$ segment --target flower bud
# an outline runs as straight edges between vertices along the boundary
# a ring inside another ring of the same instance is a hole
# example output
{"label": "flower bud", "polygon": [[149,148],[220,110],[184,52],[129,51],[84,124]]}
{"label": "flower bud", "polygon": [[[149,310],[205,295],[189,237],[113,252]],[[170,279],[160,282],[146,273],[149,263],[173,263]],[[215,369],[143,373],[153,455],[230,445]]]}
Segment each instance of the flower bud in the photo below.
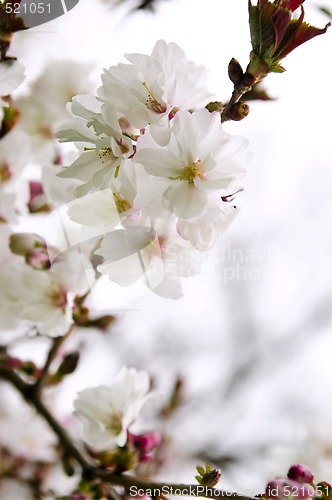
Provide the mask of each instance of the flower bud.
{"label": "flower bud", "polygon": [[209,464],[205,464],[205,469],[201,466],[197,466],[196,469],[199,475],[195,477],[198,483],[203,486],[211,487],[216,486],[219,481],[222,474],[221,470],[217,468],[213,469],[211,465]]}
{"label": "flower bud", "polygon": [[269,482],[266,488],[265,495],[268,498],[275,500],[303,500],[311,498],[316,494],[315,488],[311,485],[306,483],[302,483],[288,478],[278,478],[274,480]]}
{"label": "flower bud", "polygon": [[19,255],[25,256],[36,248],[46,248],[45,242],[42,238],[35,234],[29,233],[16,233],[10,236],[10,241],[9,245],[11,250],[14,254]]}
{"label": "flower bud", "polygon": [[42,184],[40,182],[32,181],[29,184],[30,194],[30,198],[28,204],[29,209],[30,213],[47,212],[51,209],[48,205],[46,197],[44,193]]}
{"label": "flower bud", "polygon": [[73,352],[66,355],[60,365],[55,375],[55,377],[59,379],[59,381],[65,376],[70,374],[74,372],[76,370],[79,360],[80,356],[78,352]]}
{"label": "flower bud", "polygon": [[[273,2],[269,0],[258,0],[257,4],[253,5],[251,0],[249,0],[249,19],[252,47],[251,60],[246,72],[254,76],[257,82],[264,78],[264,73],[275,72],[281,72],[285,69],[280,65],[280,61],[297,47],[313,38],[326,32],[331,23],[329,23],[323,28],[317,28],[305,22],[304,21],[304,11],[303,6],[304,0],[281,0]],[[297,19],[293,19],[292,14],[298,7],[302,7],[300,15]],[[261,68],[262,64],[266,66],[267,71]]]}
{"label": "flower bud", "polygon": [[147,433],[142,435],[135,435],[129,432],[128,433],[128,440],[134,447],[139,453],[139,459],[142,463],[150,460],[154,457],[151,454],[152,450],[160,445],[162,439],[160,434],[156,432]]}
{"label": "flower bud", "polygon": [[24,256],[27,264],[34,269],[41,270],[49,269],[51,265],[45,241],[40,237],[38,235],[26,233],[18,233],[11,235],[9,245],[11,250],[14,254]]}
{"label": "flower bud", "polygon": [[312,473],[306,466],[297,464],[298,465],[292,465],[289,470],[287,475],[289,479],[290,479],[303,483],[310,483],[314,480],[314,476]]}
{"label": "flower bud", "polygon": [[230,79],[234,85],[238,85],[241,83],[243,76],[243,70],[239,62],[234,58],[232,58],[228,66],[228,75]]}
{"label": "flower bud", "polygon": [[248,115],[250,110],[249,105],[242,101],[240,101],[231,106],[231,107],[228,112],[228,118],[234,121],[239,121],[243,119]]}
{"label": "flower bud", "polygon": [[219,481],[222,474],[221,470],[219,469],[213,469],[212,471],[208,472],[206,472],[203,478],[203,485],[206,486],[216,486]]}
{"label": "flower bud", "polygon": [[42,270],[49,269],[51,265],[51,264],[48,253],[46,249],[42,249],[40,250],[34,250],[30,253],[26,255],[26,259],[25,259],[27,264],[34,269],[38,270]]}

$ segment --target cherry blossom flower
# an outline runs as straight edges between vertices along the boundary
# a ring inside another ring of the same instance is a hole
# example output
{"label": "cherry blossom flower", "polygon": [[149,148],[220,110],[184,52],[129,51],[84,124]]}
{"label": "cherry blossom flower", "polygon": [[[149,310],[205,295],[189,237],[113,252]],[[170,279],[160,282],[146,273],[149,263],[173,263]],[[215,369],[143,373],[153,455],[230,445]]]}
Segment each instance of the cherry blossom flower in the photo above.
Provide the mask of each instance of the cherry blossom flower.
{"label": "cherry blossom flower", "polygon": [[193,247],[201,251],[206,251],[214,246],[223,232],[228,228],[238,213],[238,209],[230,203],[224,203],[220,197],[214,197],[214,204],[209,204],[208,208],[204,210],[202,214],[188,219],[179,219],[176,226],[179,235],[184,239],[189,241]]}
{"label": "cherry blossom flower", "polygon": [[124,286],[129,286],[142,279],[147,287],[155,293],[166,298],[178,299],[183,295],[181,285],[180,277],[190,277],[199,273],[204,256],[178,235],[175,229],[176,217],[167,220],[142,218],[139,225],[137,219],[133,222],[127,221],[122,229],[112,231],[105,235],[101,243],[100,249],[96,250],[95,254],[103,257],[104,262],[96,268],[100,273],[108,276],[110,280]]}
{"label": "cherry blossom flower", "polygon": [[124,446],[127,440],[127,431],[135,421],[142,407],[145,403],[153,394],[149,389],[149,377],[147,373],[143,371],[136,371],[136,369],[123,367],[110,386],[101,386],[94,388],[88,388],[78,393],[78,398],[74,401],[75,413],[83,423],[83,440],[90,446],[98,451],[110,450],[118,446]]}
{"label": "cherry blossom flower", "polygon": [[7,102],[2,100],[1,98],[10,94],[18,88],[25,78],[24,73],[25,70],[23,66],[16,61],[12,60],[7,61],[0,61],[0,106],[8,106]]}
{"label": "cherry blossom flower", "polygon": [[92,65],[68,61],[52,61],[47,65],[42,73],[31,86],[29,94],[21,97],[16,100],[16,104],[20,112],[20,120],[19,127],[28,133],[31,143],[31,149],[35,160],[39,162],[46,162],[54,159],[56,155],[54,147],[54,132],[56,127],[62,122],[68,118],[68,114],[66,110],[66,103],[72,99],[74,95],[90,92],[92,85],[87,76],[92,69]]}
{"label": "cherry blossom flower", "polygon": [[89,285],[84,272],[92,266],[82,253],[79,257],[74,249],[64,256],[60,256],[52,265],[50,269],[37,270],[26,264],[23,259],[15,256],[11,260],[7,257],[0,265],[0,289],[1,301],[4,306],[1,311],[0,320],[0,328],[5,329],[24,321],[35,327],[40,334],[52,337],[62,336],[67,333],[74,321],[72,315],[75,297],[83,295],[89,290]]}
{"label": "cherry blossom flower", "polygon": [[[226,197],[238,190],[242,178],[245,172],[245,165],[249,158],[249,154],[246,150],[247,142],[244,138],[230,135],[223,130],[218,113],[211,113],[203,109],[193,113],[185,112],[178,112],[171,122],[171,138],[166,147],[159,145],[153,138],[149,130],[138,140],[134,161],[142,164],[147,172],[152,176],[146,185],[138,194],[135,201],[135,205],[147,213],[153,213],[155,217],[167,217],[173,212],[180,221],[189,221],[213,211],[221,216],[223,210],[219,207],[215,197],[217,192],[220,197]],[[214,221],[219,217],[213,216]]]}
{"label": "cherry blossom flower", "polygon": [[27,135],[15,127],[0,140],[0,220],[12,223],[16,222],[17,213],[23,213],[27,211],[27,205],[29,198],[29,188],[28,183],[21,175],[22,172],[28,161],[29,155],[29,141]]}
{"label": "cherry blossom flower", "polygon": [[62,142],[76,141],[84,144],[86,150],[70,165],[57,175],[61,178],[81,180],[81,185],[76,188],[75,193],[79,196],[86,194],[89,190],[104,189],[110,186],[116,177],[123,161],[134,153],[132,141],[123,134],[115,115],[111,123],[106,123],[100,113],[101,104],[92,96],[77,96],[68,108],[73,117],[58,128],[56,135]]}
{"label": "cherry blossom flower", "polygon": [[168,126],[168,116],[175,113],[179,110],[193,110],[203,107],[211,100],[212,96],[208,91],[206,85],[207,74],[205,69],[187,60],[186,55],[178,45],[172,42],[168,44],[163,40],[158,40],[150,56],[141,54],[127,54],[126,58],[132,64],[120,64],[105,70],[102,77],[103,85],[98,91],[99,98],[103,104],[102,111],[104,117],[112,116],[115,107],[130,124],[139,129],[151,124]]}

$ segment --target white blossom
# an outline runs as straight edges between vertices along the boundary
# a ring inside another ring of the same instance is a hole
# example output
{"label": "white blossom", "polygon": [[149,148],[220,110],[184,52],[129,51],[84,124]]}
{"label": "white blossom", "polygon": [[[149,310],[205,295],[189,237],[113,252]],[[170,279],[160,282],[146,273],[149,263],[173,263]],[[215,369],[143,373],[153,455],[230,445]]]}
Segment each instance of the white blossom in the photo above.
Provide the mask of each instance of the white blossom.
{"label": "white blossom", "polygon": [[[114,108],[129,121],[129,123],[138,129],[144,128],[149,124],[168,126],[168,118],[170,113],[174,113],[180,109],[185,110],[193,110],[204,106],[210,101],[212,96],[207,89],[206,82],[207,76],[206,69],[187,60],[185,53],[178,45],[172,42],[168,44],[163,40],[158,40],[150,56],[141,54],[127,54],[126,58],[132,64],[122,64],[105,69],[102,77],[103,85],[98,91],[99,99],[103,102],[102,112],[105,119],[114,114]],[[154,128],[156,134],[164,131]]]}
{"label": "white blossom", "polygon": [[73,323],[73,315],[74,297],[84,295],[89,289],[89,284],[85,276],[85,272],[92,267],[84,255],[72,250],[63,257],[58,257],[49,270],[36,270],[27,265],[22,258],[13,256],[11,260],[7,257],[0,265],[0,295],[3,306],[0,315],[0,328],[4,329],[16,326],[20,322],[26,322],[32,326],[36,327],[37,331],[41,334],[53,337],[61,336],[67,333]]}
{"label": "white blossom", "polygon": [[127,431],[135,421],[144,403],[154,394],[149,391],[149,377],[146,372],[124,367],[118,374],[110,386],[101,386],[94,388],[88,388],[78,393],[78,398],[74,401],[75,413],[83,423],[83,440],[90,446],[100,451],[110,450],[118,446],[124,446],[127,440]]}
{"label": "white blossom", "polygon": [[8,103],[2,100],[1,98],[10,94],[22,83],[25,77],[24,72],[25,70],[23,66],[14,60],[7,61],[0,61],[0,106],[8,107]]}
{"label": "white blossom", "polygon": [[215,204],[211,204],[198,216],[187,219],[178,219],[176,227],[179,235],[184,239],[189,241],[193,246],[195,248],[201,251],[206,251],[215,245],[221,235],[230,225],[238,213],[238,208],[232,205],[232,203],[224,203],[220,198],[214,197]]}
{"label": "white blossom", "polygon": [[29,198],[29,193],[28,182],[21,174],[28,161],[30,151],[28,138],[26,134],[15,127],[0,140],[0,218],[5,221],[11,223],[15,223],[17,214],[26,212],[26,208]]}
{"label": "white blossom", "polygon": [[36,161],[41,162],[53,160],[56,154],[53,143],[55,129],[60,123],[68,118],[68,113],[66,109],[66,104],[76,95],[90,92],[92,85],[89,80],[88,74],[91,72],[92,66],[88,64],[84,64],[71,61],[51,61],[44,69],[42,73],[31,86],[29,94],[21,97],[16,100],[16,104],[20,112],[20,120],[19,127],[28,133],[31,142],[33,157]]}
{"label": "white blossom", "polygon": [[110,232],[104,236],[99,250],[94,251],[96,255],[103,257],[104,261],[97,268],[100,273],[108,276],[110,280],[124,286],[129,286],[142,279],[146,286],[154,292],[167,298],[180,298],[182,294],[181,282],[179,278],[192,276],[200,272],[200,266],[204,257],[187,242],[176,233],[175,226],[176,219],[156,219],[142,218],[139,225],[137,219],[132,220],[128,218],[122,229]]}
{"label": "white blossom", "polygon": [[[183,221],[189,223],[199,216],[204,223],[213,211],[213,221],[230,212],[220,204],[220,198],[229,196],[239,189],[240,182],[245,172],[245,166],[250,155],[246,150],[247,142],[244,138],[230,135],[223,130],[218,113],[209,113],[205,108],[194,113],[180,112],[171,120],[171,137],[167,146],[162,146],[155,141],[148,129],[138,140],[136,153],[133,160],[142,164],[151,177],[144,188],[139,191],[134,204],[148,214],[153,213],[155,217],[167,217],[173,213],[178,217],[180,228],[182,222],[182,233],[185,233]],[[189,238],[187,233],[186,239],[190,239],[195,246],[201,248],[201,244],[196,243],[195,233]],[[191,225],[194,233],[201,230],[195,223]]]}
{"label": "white blossom", "polygon": [[57,175],[61,178],[81,180],[81,185],[76,188],[75,192],[79,197],[92,190],[108,188],[117,176],[123,162],[134,153],[132,142],[129,138],[123,135],[119,124],[115,116],[111,123],[105,123],[100,113],[101,105],[93,96],[77,96],[68,108],[73,117],[62,124],[57,130],[56,136],[63,142],[75,141],[83,143],[85,150],[73,163]]}

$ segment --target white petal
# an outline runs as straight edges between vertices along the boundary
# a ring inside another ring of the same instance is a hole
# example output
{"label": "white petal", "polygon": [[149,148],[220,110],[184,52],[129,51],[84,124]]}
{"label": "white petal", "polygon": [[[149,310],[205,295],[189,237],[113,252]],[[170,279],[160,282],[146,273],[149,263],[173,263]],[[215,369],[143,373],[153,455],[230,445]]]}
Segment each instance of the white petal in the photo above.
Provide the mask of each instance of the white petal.
{"label": "white petal", "polygon": [[199,215],[206,206],[208,199],[206,192],[197,189],[194,185],[184,181],[178,181],[175,185],[175,182],[166,192],[164,196],[170,201],[175,214],[180,218],[187,219]]}

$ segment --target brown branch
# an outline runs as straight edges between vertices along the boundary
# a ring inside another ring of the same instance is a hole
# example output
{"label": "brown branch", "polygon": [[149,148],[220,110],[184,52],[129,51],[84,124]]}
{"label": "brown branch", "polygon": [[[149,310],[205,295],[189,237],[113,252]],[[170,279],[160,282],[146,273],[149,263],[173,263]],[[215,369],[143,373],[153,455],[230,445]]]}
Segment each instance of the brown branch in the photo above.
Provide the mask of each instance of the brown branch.
{"label": "brown branch", "polygon": [[40,398],[40,392],[35,390],[36,384],[32,384],[24,381],[16,372],[0,364],[0,378],[12,384],[24,398],[49,425],[55,434],[66,453],[68,455],[75,459],[82,469],[82,476],[87,480],[91,480],[98,479],[116,486],[122,486],[125,491],[133,496],[146,492],[150,496],[158,496],[169,495],[202,497],[211,498],[217,500],[221,498],[229,498],[233,500],[256,500],[251,497],[244,496],[233,492],[221,490],[211,487],[204,487],[200,485],[174,484],[142,481],[130,475],[124,474],[115,474],[92,464],[87,460],[68,434],[65,429],[61,426],[44,404]]}
{"label": "brown branch", "polygon": [[51,365],[56,357],[62,345],[68,337],[72,329],[71,327],[66,335],[53,339],[53,343],[52,347],[49,352],[44,366],[42,370],[41,374],[37,381],[33,386],[33,390],[37,393],[40,392],[47,379]]}

